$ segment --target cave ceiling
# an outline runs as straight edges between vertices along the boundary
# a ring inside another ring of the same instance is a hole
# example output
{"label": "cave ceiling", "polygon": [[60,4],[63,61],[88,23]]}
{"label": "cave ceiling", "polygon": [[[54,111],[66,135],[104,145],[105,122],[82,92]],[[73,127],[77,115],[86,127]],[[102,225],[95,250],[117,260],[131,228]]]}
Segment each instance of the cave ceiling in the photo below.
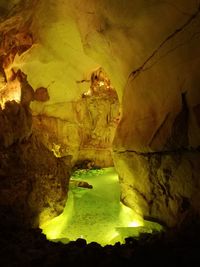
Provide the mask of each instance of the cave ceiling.
{"label": "cave ceiling", "polygon": [[[0,27],[3,38],[9,39],[1,43],[1,54],[8,55],[14,47],[10,47],[14,41],[18,51],[11,63],[6,64],[7,68],[20,69],[27,74],[29,81],[33,88],[37,88],[41,86],[48,87],[50,94],[50,103],[61,102],[65,99],[70,100],[78,98],[88,87],[87,83],[77,83],[77,81],[87,80],[93,70],[101,66],[108,72],[114,86],[117,90],[120,100],[128,77],[134,71],[141,67],[144,63],[159,47],[171,35],[184,25],[187,21],[198,10],[197,1],[158,1],[136,1],[73,1],[69,0],[49,1],[21,1],[1,1],[0,9],[2,18]],[[181,55],[174,55],[174,62],[177,66],[182,63],[176,58]],[[183,40],[180,45],[184,44],[188,40]],[[170,46],[168,53],[173,53]]]}

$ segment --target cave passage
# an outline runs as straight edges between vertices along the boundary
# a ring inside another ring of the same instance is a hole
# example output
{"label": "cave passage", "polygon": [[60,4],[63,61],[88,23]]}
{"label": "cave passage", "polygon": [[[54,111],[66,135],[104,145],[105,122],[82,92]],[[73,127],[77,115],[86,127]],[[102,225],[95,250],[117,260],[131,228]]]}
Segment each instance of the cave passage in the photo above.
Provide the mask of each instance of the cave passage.
{"label": "cave passage", "polygon": [[54,241],[59,241],[66,243],[81,238],[85,239],[87,243],[96,242],[102,245],[110,244],[114,244],[117,242],[123,243],[125,238],[131,236],[138,236],[140,232],[152,232],[152,228],[162,229],[156,224],[151,224],[151,227],[147,226],[147,222],[145,222],[140,218],[129,208],[124,205],[120,202],[120,187],[117,173],[113,167],[95,170],[80,170],[74,173],[71,179],[79,181],[84,181],[93,186],[92,189],[78,187],[72,184],[70,187],[68,198],[65,209],[62,214],[41,226],[48,239]]}

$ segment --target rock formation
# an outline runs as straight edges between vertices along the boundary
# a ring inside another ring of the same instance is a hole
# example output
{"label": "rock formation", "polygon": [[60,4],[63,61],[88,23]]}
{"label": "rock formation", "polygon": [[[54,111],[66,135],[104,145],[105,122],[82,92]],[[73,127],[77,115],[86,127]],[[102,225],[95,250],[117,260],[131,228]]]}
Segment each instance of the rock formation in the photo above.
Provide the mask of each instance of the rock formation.
{"label": "rock formation", "polygon": [[0,111],[0,122],[1,128],[0,141],[0,205],[2,206],[11,207],[17,211],[18,215],[26,223],[33,226],[37,226],[41,223],[61,213],[65,204],[67,197],[67,191],[70,173],[70,159],[66,158],[57,159],[37,138],[32,130],[32,117],[30,111],[20,104],[19,104],[14,101],[7,102],[4,109]]}
{"label": "rock formation", "polygon": [[[200,130],[198,120],[198,107],[200,100],[199,80],[198,76],[199,62],[199,43],[200,9],[197,5],[193,10],[186,14],[182,22],[175,16],[176,21],[170,24],[171,31],[162,38],[154,48],[135,70],[131,72],[124,93],[122,105],[123,115],[117,130],[114,142],[114,151],[115,165],[119,173],[122,190],[122,200],[145,217],[160,221],[169,226],[174,226],[181,223],[185,218],[193,213],[199,213],[200,190],[200,178],[199,171],[200,155],[199,151],[200,137]],[[188,3],[184,1],[186,11]]]}
{"label": "rock formation", "polygon": [[94,165],[104,167],[112,166],[113,164],[111,153],[113,139],[118,121],[117,120],[119,116],[119,103],[114,90],[111,95],[97,95],[87,96],[75,101],[61,103],[45,107],[41,112],[33,117],[33,127],[43,143],[48,149],[53,151],[58,157],[72,155],[72,162],[75,164],[81,161],[89,160],[94,162]]}

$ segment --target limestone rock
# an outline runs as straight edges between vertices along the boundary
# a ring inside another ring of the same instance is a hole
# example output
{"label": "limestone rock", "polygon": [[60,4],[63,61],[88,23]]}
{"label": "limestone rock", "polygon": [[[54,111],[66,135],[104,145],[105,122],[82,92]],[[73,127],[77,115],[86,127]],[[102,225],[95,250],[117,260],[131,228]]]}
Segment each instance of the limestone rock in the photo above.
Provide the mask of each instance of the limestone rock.
{"label": "limestone rock", "polygon": [[45,107],[40,114],[33,117],[33,126],[34,130],[40,138],[43,143],[58,156],[72,155],[73,164],[79,161],[89,160],[94,161],[95,165],[104,167],[113,165],[111,151],[116,127],[118,122],[117,119],[119,115],[119,103],[115,93],[111,99],[108,95],[98,95],[88,96],[73,102],[61,103],[58,105],[45,106]]}
{"label": "limestone rock", "polygon": [[74,186],[79,187],[90,189],[94,188],[93,187],[92,185],[85,181],[79,181],[71,179],[70,181],[70,185]]}
{"label": "limestone rock", "polygon": [[37,226],[41,223],[51,218],[56,216],[62,212],[67,198],[67,191],[71,167],[70,164],[70,159],[62,158],[58,159],[41,143],[39,139],[35,137],[32,131],[32,116],[29,108],[14,101],[10,101],[5,103],[5,108],[0,110],[0,124],[1,128],[0,137],[0,205],[5,206],[12,206],[19,214],[26,223],[32,226]]}
{"label": "limestone rock", "polygon": [[32,131],[32,116],[29,110],[23,107],[19,104],[14,101],[7,101],[5,105],[5,109],[1,109],[0,112],[0,125],[1,129],[0,136],[0,146],[7,147],[8,147],[15,143],[19,141],[20,142],[27,138],[31,135]]}
{"label": "limestone rock", "polygon": [[34,99],[34,91],[33,89],[27,80],[27,75],[26,75],[20,70],[18,70],[16,74],[16,79],[19,80],[21,89],[21,96],[20,103],[27,108],[29,108],[31,101],[35,100]]}
{"label": "limestone rock", "polygon": [[[117,148],[121,150],[132,150],[144,152],[160,151],[165,150],[173,150],[179,147],[198,147],[200,142],[200,131],[195,118],[194,109],[200,102],[200,92],[198,86],[195,85],[199,83],[198,69],[199,67],[199,60],[195,57],[194,53],[199,54],[199,39],[193,38],[200,24],[200,15],[198,6],[189,17],[185,18],[185,22],[177,23],[177,27],[160,42],[139,67],[134,70],[130,73],[127,85],[124,92],[123,103],[123,116],[117,131],[115,141]],[[173,140],[176,135],[176,140],[170,144],[168,143],[169,139]],[[184,134],[184,143],[178,143]]]}
{"label": "limestone rock", "polygon": [[42,87],[38,87],[40,88],[37,88],[34,94],[34,100],[42,102],[44,102],[48,101],[50,97],[49,96],[47,88]]}
{"label": "limestone rock", "polygon": [[67,191],[70,173],[70,165],[67,166],[65,161],[58,159],[33,136],[22,143],[17,143],[6,149],[1,150],[0,183],[0,205],[12,206],[24,220],[28,225],[36,226],[58,215],[62,212],[65,205],[67,195]]}
{"label": "limestone rock", "polygon": [[[118,126],[113,144],[115,166],[120,176],[122,191],[122,198],[126,204],[145,216],[161,221],[170,227],[179,224],[187,214],[194,212],[200,213],[199,202],[199,183],[200,179],[198,170],[199,160],[200,130],[198,117],[200,98],[198,69],[200,65],[198,56],[200,52],[199,40],[196,36],[200,25],[200,9],[194,2],[182,1],[182,7],[186,10],[190,9],[190,13],[183,17],[183,13],[174,11],[173,19],[167,22],[169,28],[163,28],[167,25],[162,21],[162,33],[155,25],[151,16],[154,13],[158,20],[158,11],[162,6],[162,10],[167,12],[168,3],[174,9],[169,2],[162,5],[158,7],[155,0],[155,8],[146,13],[152,24],[151,40],[147,35],[141,43],[143,52],[139,52],[138,58],[140,62],[129,74],[128,81],[125,87],[122,103],[122,118]],[[176,8],[180,7],[178,2]],[[148,52],[146,56],[144,50]]]}
{"label": "limestone rock", "polygon": [[138,153],[134,152],[114,153],[114,162],[120,177],[121,191],[121,200],[128,206],[147,219],[152,219],[171,227],[180,224],[187,217],[193,213],[199,214],[200,208],[200,197],[199,193],[200,187],[200,176],[199,172],[200,156],[200,152],[181,150],[181,151],[157,153]]}

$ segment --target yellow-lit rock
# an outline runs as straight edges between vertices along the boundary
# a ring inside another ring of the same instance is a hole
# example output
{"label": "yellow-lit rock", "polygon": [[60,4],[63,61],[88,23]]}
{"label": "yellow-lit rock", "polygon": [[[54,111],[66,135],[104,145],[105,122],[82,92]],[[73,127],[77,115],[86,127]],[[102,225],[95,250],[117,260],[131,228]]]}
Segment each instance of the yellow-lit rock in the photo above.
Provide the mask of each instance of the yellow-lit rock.
{"label": "yellow-lit rock", "polygon": [[48,101],[50,97],[49,96],[47,88],[41,87],[39,88],[37,88],[34,94],[34,100],[42,102],[44,102]]}
{"label": "yellow-lit rock", "polygon": [[[200,12],[199,7],[194,5],[194,2],[182,1],[182,7],[176,2],[175,6],[171,3],[156,4],[149,14],[147,11],[144,20],[151,19],[151,38],[145,34],[141,48],[145,49],[147,44],[145,40],[149,40],[149,49],[154,41],[155,42],[145,59],[141,60],[137,67],[129,73],[128,81],[125,87],[122,104],[123,115],[116,132],[113,147],[115,165],[121,177],[122,193],[122,199],[130,206],[145,216],[161,221],[169,226],[173,226],[181,222],[185,217],[194,212],[200,213],[198,196],[200,175],[197,168],[200,156],[198,149],[200,142],[200,130],[197,117],[198,111],[198,103],[200,103],[199,78],[198,72],[200,63],[197,55],[200,54],[198,32],[200,24]],[[166,16],[171,8],[172,21],[160,19],[160,15]],[[160,21],[160,26],[156,25],[151,16],[154,12],[156,21]],[[191,10],[184,14],[183,10]],[[163,12],[157,13],[161,8]]]}
{"label": "yellow-lit rock", "polygon": [[34,134],[32,131],[32,116],[29,108],[13,101],[5,103],[5,108],[0,110],[0,125],[1,129],[0,136],[0,205],[14,208],[17,212],[18,216],[22,218],[25,222],[32,226],[37,226],[42,222],[54,217],[61,213],[65,204],[67,196],[67,191],[71,167],[70,157],[66,157],[57,159],[52,152],[48,150]]}
{"label": "yellow-lit rock", "polygon": [[88,96],[81,98],[77,101],[61,103],[44,107],[38,114],[33,117],[33,127],[39,138],[48,148],[56,153],[59,157],[68,155],[72,155],[72,162],[88,160],[93,161],[94,165],[105,167],[112,166],[113,164],[111,152],[113,139],[118,121],[117,120],[119,116],[119,103],[115,91],[113,91],[111,97],[107,95]]}
{"label": "yellow-lit rock", "polygon": [[171,227],[181,223],[189,213],[199,212],[200,207],[199,203],[200,203],[199,189],[200,185],[199,180],[199,175],[200,153],[196,152],[195,153],[187,151],[179,151],[170,153],[166,152],[156,154],[148,153],[140,154],[135,152],[115,153],[114,156],[114,161],[120,177],[121,191],[121,199],[124,203],[146,219],[152,219],[167,225]]}

